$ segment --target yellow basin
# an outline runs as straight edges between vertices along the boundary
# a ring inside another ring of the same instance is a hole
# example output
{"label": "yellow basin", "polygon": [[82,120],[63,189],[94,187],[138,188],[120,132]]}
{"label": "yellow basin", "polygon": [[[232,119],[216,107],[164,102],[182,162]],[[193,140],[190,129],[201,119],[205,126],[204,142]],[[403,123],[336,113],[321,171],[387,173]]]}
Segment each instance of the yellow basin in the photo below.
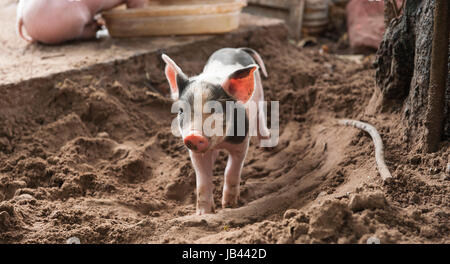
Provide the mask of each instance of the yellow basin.
{"label": "yellow basin", "polygon": [[239,27],[239,15],[242,9],[246,4],[246,0],[211,1],[172,0],[167,1],[155,2],[151,1],[149,7],[137,9],[116,9],[101,13],[109,32],[112,37],[130,37],[151,36],[174,35],[201,34],[215,34],[229,32]]}

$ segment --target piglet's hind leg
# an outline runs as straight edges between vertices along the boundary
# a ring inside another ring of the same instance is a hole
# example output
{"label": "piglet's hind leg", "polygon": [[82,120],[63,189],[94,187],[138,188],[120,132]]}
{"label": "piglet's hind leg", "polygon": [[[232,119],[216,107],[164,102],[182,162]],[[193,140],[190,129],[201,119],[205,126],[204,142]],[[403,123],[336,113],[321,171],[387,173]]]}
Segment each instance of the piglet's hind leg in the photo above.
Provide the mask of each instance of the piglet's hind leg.
{"label": "piglet's hind leg", "polygon": [[270,132],[267,126],[266,112],[264,110],[264,95],[262,83],[261,78],[259,72],[257,72],[256,77],[256,91],[255,93],[257,94],[256,101],[258,110],[257,127],[258,131],[257,132],[258,138],[261,142],[262,139],[266,139],[270,138]]}
{"label": "piglet's hind leg", "polygon": [[81,36],[81,39],[93,39],[96,37],[96,33],[100,28],[97,22],[95,21],[93,21],[89,23],[84,26]]}

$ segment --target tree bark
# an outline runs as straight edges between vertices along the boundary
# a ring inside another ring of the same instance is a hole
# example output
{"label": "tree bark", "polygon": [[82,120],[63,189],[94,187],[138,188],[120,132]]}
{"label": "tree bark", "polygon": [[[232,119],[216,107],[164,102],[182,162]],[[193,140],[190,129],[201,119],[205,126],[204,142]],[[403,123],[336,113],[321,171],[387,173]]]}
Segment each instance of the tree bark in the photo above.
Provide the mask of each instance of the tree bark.
{"label": "tree bark", "polygon": [[[437,116],[428,111],[429,97],[433,98],[430,103],[435,104],[433,100],[438,96],[432,94],[430,87],[431,68],[432,62],[431,58],[432,50],[435,4],[440,0],[407,0],[403,15],[390,21],[377,54],[376,67],[377,67],[376,76],[377,87],[382,97],[380,107],[382,111],[402,111],[402,122],[405,126],[404,135],[407,142],[412,150],[421,151],[427,151],[427,136],[430,135],[427,128],[427,112],[431,116]],[[437,141],[450,139],[450,118],[448,118],[450,101],[450,88],[448,84],[444,84],[441,88],[445,90],[446,97],[439,96],[444,102],[444,109],[440,105],[436,108],[440,115],[440,132],[444,137],[435,137]],[[447,53],[439,55],[448,61],[448,28],[446,34],[440,35],[440,39],[447,36],[447,41],[439,44],[443,46],[447,45]],[[440,68],[441,74],[443,70],[439,66],[435,66]]]}

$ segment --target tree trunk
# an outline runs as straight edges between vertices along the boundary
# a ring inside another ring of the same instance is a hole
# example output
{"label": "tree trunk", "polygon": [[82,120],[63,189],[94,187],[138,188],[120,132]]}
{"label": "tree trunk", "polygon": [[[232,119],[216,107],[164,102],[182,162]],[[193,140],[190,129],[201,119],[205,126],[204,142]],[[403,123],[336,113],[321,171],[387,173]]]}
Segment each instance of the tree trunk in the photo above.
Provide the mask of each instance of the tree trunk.
{"label": "tree trunk", "polygon": [[[403,121],[406,126],[405,133],[406,138],[411,148],[417,151],[427,151],[428,135],[428,125],[434,122],[427,122],[427,112],[429,117],[440,116],[440,128],[436,129],[444,136],[436,138],[438,142],[443,139],[448,141],[450,134],[449,114],[450,98],[450,88],[448,83],[438,87],[444,89],[446,95],[445,100],[440,94],[444,107],[438,106],[438,115],[428,112],[429,96],[436,100],[437,95],[433,94],[430,89],[430,76],[432,61],[433,25],[435,6],[438,0],[407,0],[403,14],[390,22],[378,51],[376,63],[377,69],[376,76],[377,86],[380,90],[382,97],[380,108],[384,111],[402,111]],[[443,45],[448,46],[449,32],[444,33],[439,39],[446,38]],[[448,63],[448,48],[446,53],[437,55],[446,58]],[[443,70],[448,71],[437,65],[442,74]],[[433,99],[430,103],[436,105]]]}
{"label": "tree trunk", "polygon": [[449,21],[448,16],[448,0],[436,0],[434,15],[434,23],[432,49],[432,53],[428,99],[428,105],[426,115],[426,121],[425,125],[426,129],[426,139],[425,150],[428,152],[433,152],[437,151],[444,127],[443,123],[444,119],[445,97],[445,87],[448,74],[448,45],[449,47],[448,25]]}

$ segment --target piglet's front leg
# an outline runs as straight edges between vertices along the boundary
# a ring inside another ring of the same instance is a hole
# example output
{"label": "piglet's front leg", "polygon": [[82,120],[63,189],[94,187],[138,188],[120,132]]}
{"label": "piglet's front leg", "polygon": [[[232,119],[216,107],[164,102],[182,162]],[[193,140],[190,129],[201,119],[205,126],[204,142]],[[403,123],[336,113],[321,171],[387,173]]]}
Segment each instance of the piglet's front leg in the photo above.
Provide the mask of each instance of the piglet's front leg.
{"label": "piglet's front leg", "polygon": [[235,207],[238,205],[239,194],[240,190],[239,191],[241,176],[242,169],[246,156],[249,142],[247,138],[244,142],[240,144],[229,150],[229,156],[225,172],[224,184],[222,200],[222,208]]}
{"label": "piglet's front leg", "polygon": [[192,163],[194,167],[196,174],[197,196],[197,204],[196,209],[197,215],[201,215],[210,213],[214,213],[214,209],[213,190],[214,188],[212,180],[213,174],[213,166],[214,160],[216,156],[214,152],[210,151],[205,153],[197,153],[189,151]]}

